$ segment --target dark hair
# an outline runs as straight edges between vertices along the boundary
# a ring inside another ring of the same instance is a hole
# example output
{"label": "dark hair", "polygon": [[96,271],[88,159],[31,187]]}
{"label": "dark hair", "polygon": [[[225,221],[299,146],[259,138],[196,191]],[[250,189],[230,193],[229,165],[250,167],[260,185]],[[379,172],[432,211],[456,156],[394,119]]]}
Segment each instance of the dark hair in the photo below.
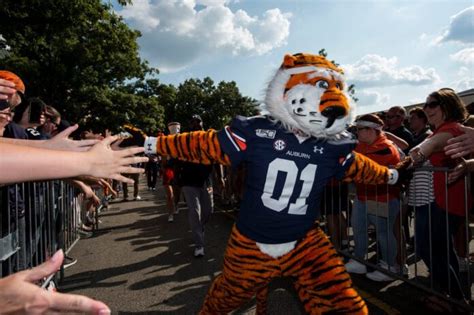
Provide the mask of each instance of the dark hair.
{"label": "dark hair", "polygon": [[418,107],[411,109],[409,113],[410,115],[410,116],[414,114],[415,115],[419,118],[424,120],[426,125],[428,120],[426,115],[424,111],[421,107]]}
{"label": "dark hair", "polygon": [[53,121],[58,120],[56,119],[61,118],[61,114],[52,106],[50,105],[46,105],[44,110],[45,112],[45,116]]}
{"label": "dark hair", "polygon": [[443,88],[431,93],[429,97],[436,99],[440,104],[440,108],[444,116],[446,121],[453,121],[460,122],[464,121],[467,117],[467,112],[464,104],[452,88]]}
{"label": "dark hair", "polygon": [[21,120],[25,111],[28,109],[29,113],[28,121],[31,122],[38,122],[40,114],[44,112],[46,104],[39,98],[31,98],[26,102],[22,102],[17,106],[14,108],[15,114],[12,120],[16,123],[19,123]]}

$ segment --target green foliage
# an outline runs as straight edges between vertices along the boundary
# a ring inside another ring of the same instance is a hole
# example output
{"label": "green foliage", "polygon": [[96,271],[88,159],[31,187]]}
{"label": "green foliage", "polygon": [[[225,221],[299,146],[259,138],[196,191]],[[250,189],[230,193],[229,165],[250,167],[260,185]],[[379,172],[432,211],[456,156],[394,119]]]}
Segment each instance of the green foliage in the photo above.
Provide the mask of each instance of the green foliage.
{"label": "green foliage", "polygon": [[[192,114],[199,113],[202,117],[206,127],[221,128],[236,114],[247,115],[255,114],[256,101],[241,95],[235,82],[221,82],[216,86],[210,78],[188,80],[176,87],[162,84],[157,80],[158,70],[148,66],[147,62],[140,59],[137,42],[140,33],[129,28],[120,17],[113,12],[110,1],[89,0],[3,0],[0,10],[0,69],[10,69],[25,81],[27,96],[38,96],[58,109],[68,121],[80,123],[83,128],[101,131],[108,129],[116,132],[123,123],[129,122],[151,134],[165,127],[165,123],[174,120],[182,121],[184,129]],[[117,0],[120,5],[131,4],[132,0]]]}
{"label": "green foliage", "polygon": [[[91,126],[106,122],[114,126],[120,124],[124,114],[119,111],[140,112],[135,106],[143,106],[147,103],[132,94],[125,97],[123,90],[124,82],[135,78],[142,79],[148,74],[155,71],[139,58],[137,40],[140,33],[129,28],[112,10],[110,5],[97,0],[84,1],[80,0],[8,0],[3,2],[0,11],[0,28],[6,43],[11,48],[0,62],[0,67],[10,69],[21,76],[26,83],[28,96],[38,96],[58,109],[67,119],[84,122]],[[103,116],[94,116],[100,113],[109,113]]]}
{"label": "green foliage", "polygon": [[237,115],[242,115],[251,116],[257,114],[257,101],[250,98],[242,96],[235,82],[234,81],[228,82],[222,81],[216,86],[210,78],[207,77],[202,80],[198,79],[189,79],[179,85],[177,89],[171,86],[162,86],[159,97],[160,103],[165,107],[165,111],[168,122],[173,121],[181,122],[184,131],[186,130],[190,119],[193,114],[199,114],[202,118],[206,129],[209,128],[219,129],[228,124],[233,117]]}

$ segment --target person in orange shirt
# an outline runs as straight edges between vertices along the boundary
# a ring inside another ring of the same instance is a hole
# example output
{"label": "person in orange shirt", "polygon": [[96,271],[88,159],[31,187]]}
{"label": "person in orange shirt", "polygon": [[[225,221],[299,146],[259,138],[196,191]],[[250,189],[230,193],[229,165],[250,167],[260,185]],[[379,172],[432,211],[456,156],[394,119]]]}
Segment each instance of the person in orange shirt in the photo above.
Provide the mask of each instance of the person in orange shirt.
{"label": "person in orange shirt", "polygon": [[[377,240],[380,250],[378,266],[393,272],[400,272],[400,267],[396,264],[397,244],[393,229],[395,221],[400,209],[399,188],[395,186],[356,184],[357,197],[351,219],[354,235],[355,249],[354,253],[357,258],[362,259],[366,257],[368,245],[367,228],[372,223],[377,229]],[[360,117],[356,122],[358,141],[355,151],[364,155],[385,166],[395,166],[400,160],[400,154],[394,143],[388,139],[382,130],[383,122],[377,115],[369,114]],[[347,271],[351,273],[365,274],[370,279],[376,281],[389,281],[393,279],[378,270],[368,273],[366,266],[353,259],[346,264]]]}

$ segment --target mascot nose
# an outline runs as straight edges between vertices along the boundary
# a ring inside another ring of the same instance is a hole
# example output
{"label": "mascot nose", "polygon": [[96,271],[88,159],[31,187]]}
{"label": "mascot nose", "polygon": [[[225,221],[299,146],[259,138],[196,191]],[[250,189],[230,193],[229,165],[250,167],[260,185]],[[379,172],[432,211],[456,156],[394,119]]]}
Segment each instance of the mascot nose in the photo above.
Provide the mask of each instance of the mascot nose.
{"label": "mascot nose", "polygon": [[330,106],[324,109],[321,113],[324,116],[328,118],[326,128],[330,128],[333,124],[336,119],[344,117],[346,114],[346,110],[341,104],[340,106],[336,105],[334,106]]}

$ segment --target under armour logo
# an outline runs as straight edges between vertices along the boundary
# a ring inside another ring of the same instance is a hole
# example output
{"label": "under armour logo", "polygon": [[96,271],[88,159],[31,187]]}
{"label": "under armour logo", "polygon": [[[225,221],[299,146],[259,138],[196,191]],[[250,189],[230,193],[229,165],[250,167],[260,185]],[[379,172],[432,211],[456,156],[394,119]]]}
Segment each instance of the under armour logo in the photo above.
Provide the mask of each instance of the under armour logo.
{"label": "under armour logo", "polygon": [[317,153],[323,154],[324,147],[322,147],[314,146],[314,150],[313,151],[314,153],[319,152]]}
{"label": "under armour logo", "polygon": [[153,149],[151,148],[152,144],[150,143],[149,143],[147,145],[147,151],[151,151]]}

